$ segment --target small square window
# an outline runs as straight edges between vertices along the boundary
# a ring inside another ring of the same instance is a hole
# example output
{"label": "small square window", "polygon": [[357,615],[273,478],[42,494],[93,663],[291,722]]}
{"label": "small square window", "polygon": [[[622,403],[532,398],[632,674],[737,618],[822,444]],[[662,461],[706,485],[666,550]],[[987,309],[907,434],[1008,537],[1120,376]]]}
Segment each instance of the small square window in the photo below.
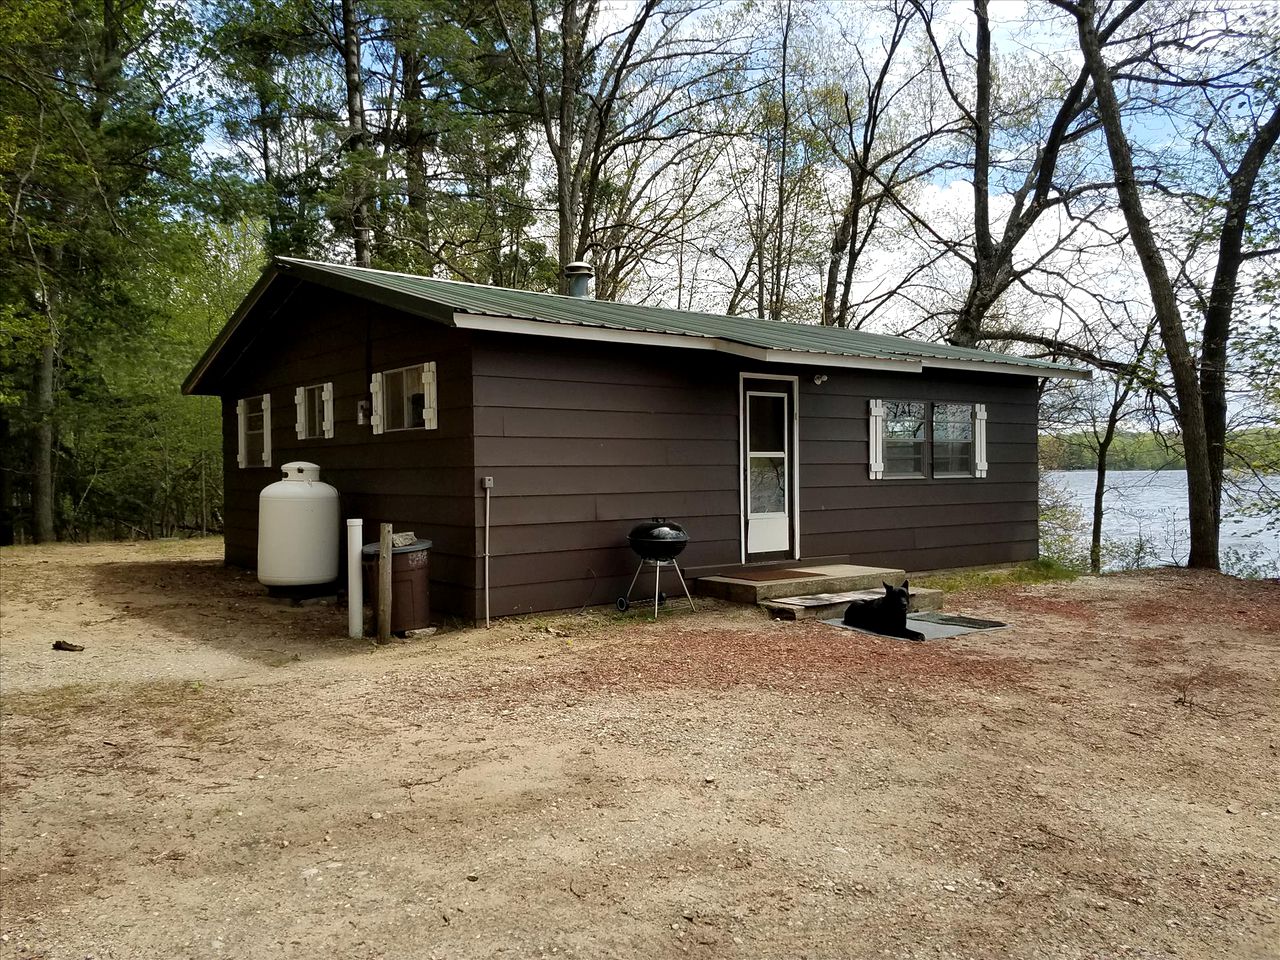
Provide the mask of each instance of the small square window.
{"label": "small square window", "polygon": [[373,395],[373,415],[372,422],[375,433],[417,429],[435,429],[437,425],[436,371],[434,361],[375,374],[371,387]]}
{"label": "small square window", "polygon": [[296,388],[295,399],[297,419],[296,424],[296,434],[299,439],[330,438],[334,436],[333,417],[333,383],[320,384]]}
{"label": "small square window", "polygon": [[270,394],[264,394],[241,399],[237,404],[238,444],[238,463],[241,468],[264,466],[271,466],[271,435]]}

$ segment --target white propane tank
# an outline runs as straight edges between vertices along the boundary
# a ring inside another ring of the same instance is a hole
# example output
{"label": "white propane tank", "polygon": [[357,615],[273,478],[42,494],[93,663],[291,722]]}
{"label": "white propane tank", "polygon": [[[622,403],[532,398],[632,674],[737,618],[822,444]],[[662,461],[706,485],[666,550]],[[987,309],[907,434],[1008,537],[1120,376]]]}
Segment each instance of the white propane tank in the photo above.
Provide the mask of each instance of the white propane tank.
{"label": "white propane tank", "polygon": [[320,466],[307,462],[290,462],[281,467],[285,478],[268,486],[260,492],[257,567],[258,581],[269,586],[291,586],[329,583],[337,579],[339,568],[340,509],[338,492],[333,486],[319,481]]}

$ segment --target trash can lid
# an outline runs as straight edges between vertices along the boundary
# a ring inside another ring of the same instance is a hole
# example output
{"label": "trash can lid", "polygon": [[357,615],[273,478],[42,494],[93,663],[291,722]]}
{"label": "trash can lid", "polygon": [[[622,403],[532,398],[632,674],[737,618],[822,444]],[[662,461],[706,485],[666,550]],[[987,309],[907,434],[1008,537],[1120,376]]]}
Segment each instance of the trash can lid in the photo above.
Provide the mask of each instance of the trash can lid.
{"label": "trash can lid", "polygon": [[[413,543],[403,546],[391,548],[394,555],[419,552],[431,549],[434,541],[427,539],[417,539]],[[362,554],[367,557],[378,557],[380,550],[380,543],[365,544],[362,549]]]}

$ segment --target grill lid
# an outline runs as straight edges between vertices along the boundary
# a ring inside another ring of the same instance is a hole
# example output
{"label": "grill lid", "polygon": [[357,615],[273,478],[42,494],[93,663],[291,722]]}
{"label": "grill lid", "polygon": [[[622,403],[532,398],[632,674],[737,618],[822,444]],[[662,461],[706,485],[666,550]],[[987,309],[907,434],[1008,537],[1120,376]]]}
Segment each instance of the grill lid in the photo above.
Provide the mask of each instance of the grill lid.
{"label": "grill lid", "polygon": [[628,539],[633,550],[644,559],[653,560],[670,560],[682,552],[689,542],[689,535],[680,524],[663,518],[654,518],[650,521],[639,524],[631,530]]}

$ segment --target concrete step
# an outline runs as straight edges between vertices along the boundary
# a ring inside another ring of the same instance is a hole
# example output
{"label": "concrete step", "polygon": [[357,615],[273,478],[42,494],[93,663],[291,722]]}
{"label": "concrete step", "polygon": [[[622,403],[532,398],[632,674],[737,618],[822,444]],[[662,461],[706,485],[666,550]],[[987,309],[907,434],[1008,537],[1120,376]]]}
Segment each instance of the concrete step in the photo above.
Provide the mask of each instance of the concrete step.
{"label": "concrete step", "polygon": [[[774,618],[787,620],[814,619],[824,620],[841,617],[849,604],[856,600],[872,599],[884,595],[883,588],[777,598],[763,601],[759,604]],[[934,588],[911,589],[911,601],[908,612],[933,611],[941,610],[943,603],[943,591]]]}
{"label": "concrete step", "polygon": [[769,599],[821,593],[838,593],[881,587],[882,581],[899,586],[906,577],[905,570],[844,564],[807,565],[798,562],[788,569],[794,571],[795,576],[782,579],[752,580],[730,574],[698,578],[692,586],[695,593],[737,603],[756,604]]}

